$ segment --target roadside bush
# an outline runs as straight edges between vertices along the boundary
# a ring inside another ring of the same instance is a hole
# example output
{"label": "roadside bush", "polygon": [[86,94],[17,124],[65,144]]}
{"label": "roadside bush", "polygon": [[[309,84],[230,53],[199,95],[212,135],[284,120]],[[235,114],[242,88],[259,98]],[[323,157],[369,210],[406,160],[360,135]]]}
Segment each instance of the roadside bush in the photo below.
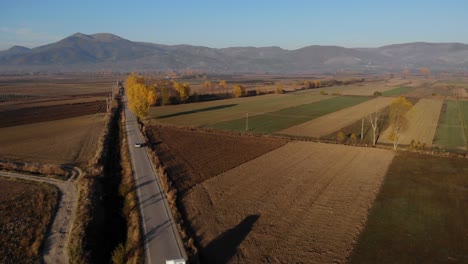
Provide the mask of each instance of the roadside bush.
{"label": "roadside bush", "polygon": [[375,97],[382,96],[382,93],[378,91],[375,91],[373,94]]}
{"label": "roadside bush", "polygon": [[320,92],[320,95],[327,95],[329,94],[324,91],[322,89]]}

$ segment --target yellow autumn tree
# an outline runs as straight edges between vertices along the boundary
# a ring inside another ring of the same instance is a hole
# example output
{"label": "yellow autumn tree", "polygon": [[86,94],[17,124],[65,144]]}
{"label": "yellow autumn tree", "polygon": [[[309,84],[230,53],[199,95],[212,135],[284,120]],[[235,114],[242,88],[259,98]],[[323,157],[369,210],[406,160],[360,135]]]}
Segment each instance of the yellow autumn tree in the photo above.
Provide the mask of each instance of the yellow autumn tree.
{"label": "yellow autumn tree", "polygon": [[219,85],[218,83],[219,88],[224,90],[227,89],[228,85],[227,87],[227,83],[226,80],[220,80]]}
{"label": "yellow autumn tree", "polygon": [[304,80],[304,86],[307,90],[308,89],[314,88],[313,84],[310,80],[306,80],[305,82]]}
{"label": "yellow autumn tree", "polygon": [[246,91],[245,87],[244,87],[240,85],[235,85],[233,89],[234,89],[234,93],[235,97],[241,97],[246,95]]}
{"label": "yellow autumn tree", "polygon": [[181,102],[185,102],[189,99],[190,93],[190,85],[187,83],[174,83],[174,88],[178,94],[180,103]]}
{"label": "yellow autumn tree", "polygon": [[280,94],[284,93],[283,84],[280,82],[276,82],[275,85],[275,92],[276,94]]}
{"label": "yellow autumn tree", "polygon": [[157,98],[158,99],[156,91],[154,86],[151,86],[147,88],[149,89],[148,92],[148,102],[150,106],[154,106],[157,102]]}
{"label": "yellow autumn tree", "polygon": [[393,147],[395,151],[398,146],[401,135],[407,128],[407,124],[408,122],[407,118],[407,114],[413,107],[412,103],[408,101],[405,97],[400,96],[400,97],[394,99],[389,106],[389,121],[391,132],[388,138],[393,141]]}
{"label": "yellow autumn tree", "polygon": [[126,92],[128,99],[128,105],[131,111],[134,112],[137,117],[141,119],[147,116],[150,106],[151,99],[152,95],[149,94],[151,89],[145,84],[144,78],[138,75],[134,74],[130,74],[127,78],[125,82],[126,88]]}

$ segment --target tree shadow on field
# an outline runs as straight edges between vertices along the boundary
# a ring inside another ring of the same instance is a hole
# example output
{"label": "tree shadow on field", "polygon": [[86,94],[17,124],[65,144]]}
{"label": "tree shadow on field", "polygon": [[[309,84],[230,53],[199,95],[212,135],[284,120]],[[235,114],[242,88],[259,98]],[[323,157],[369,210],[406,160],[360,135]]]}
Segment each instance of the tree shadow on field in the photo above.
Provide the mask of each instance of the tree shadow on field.
{"label": "tree shadow on field", "polygon": [[217,237],[209,243],[206,247],[201,250],[200,259],[202,263],[217,263],[221,264],[226,263],[237,253],[237,248],[242,242],[252,229],[254,224],[255,224],[261,215],[250,215],[247,217],[235,227],[224,232]]}
{"label": "tree shadow on field", "polygon": [[157,117],[160,119],[173,117],[190,114],[202,112],[204,112],[216,110],[232,107],[238,105],[236,104],[225,104],[227,105],[222,105],[205,108],[186,111],[170,114]]}

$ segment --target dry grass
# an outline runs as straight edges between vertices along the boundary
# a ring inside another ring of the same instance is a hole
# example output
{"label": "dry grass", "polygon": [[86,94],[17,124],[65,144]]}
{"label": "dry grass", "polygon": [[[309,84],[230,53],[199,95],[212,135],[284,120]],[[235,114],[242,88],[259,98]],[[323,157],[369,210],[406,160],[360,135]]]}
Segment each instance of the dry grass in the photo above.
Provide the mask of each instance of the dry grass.
{"label": "dry grass", "polygon": [[89,249],[85,247],[87,246],[86,236],[86,232],[89,225],[93,218],[92,214],[94,206],[94,201],[99,198],[97,187],[97,179],[102,173],[102,163],[104,156],[104,151],[106,147],[111,121],[116,116],[118,108],[117,104],[115,101],[110,111],[106,116],[104,128],[99,136],[97,143],[96,151],[91,159],[89,159],[87,168],[84,175],[77,180],[78,197],[76,213],[71,232],[70,231],[69,252],[70,263],[75,264],[82,264],[89,263],[90,255]]}
{"label": "dry grass", "polygon": [[54,164],[48,164],[28,163],[10,162],[0,161],[0,170],[12,171],[23,172],[34,174],[39,174],[45,176],[50,176],[65,179],[70,175],[70,169],[63,166],[58,165]]}
{"label": "dry grass", "polygon": [[48,228],[51,223],[59,195],[58,189],[51,185],[43,183],[35,183],[27,181],[7,178],[0,178],[0,263],[34,263],[39,262],[39,254]]}

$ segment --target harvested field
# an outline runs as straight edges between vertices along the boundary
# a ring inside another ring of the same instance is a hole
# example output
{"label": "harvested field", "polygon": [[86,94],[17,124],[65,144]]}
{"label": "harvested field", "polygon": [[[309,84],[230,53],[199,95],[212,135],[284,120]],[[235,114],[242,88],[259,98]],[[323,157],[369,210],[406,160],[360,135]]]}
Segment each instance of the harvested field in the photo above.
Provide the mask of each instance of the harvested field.
{"label": "harvested field", "polygon": [[291,142],[284,146],[272,151],[197,185],[183,200],[188,218],[195,231],[200,247],[201,261],[205,263],[266,263],[270,262],[283,263],[344,263],[366,221],[367,214],[380,187],[393,155],[391,151],[379,149],[359,148],[308,142]]}
{"label": "harvested field", "polygon": [[[422,99],[407,113],[408,123],[408,129],[402,133],[400,140],[400,144],[405,145],[409,145],[412,140],[424,144],[428,147],[432,146],[433,141],[442,107],[443,101],[431,99]],[[383,132],[380,142],[385,143],[393,143],[389,138],[391,132],[389,128]]]}
{"label": "harvested field", "polygon": [[0,130],[0,159],[8,160],[60,164],[77,164],[86,163],[94,154],[98,139],[104,125],[104,114],[97,114],[59,120],[2,128]]}
{"label": "harvested field", "polygon": [[285,108],[311,103],[328,99],[332,97],[326,96],[316,95],[308,93],[304,94],[289,93],[280,95],[266,95],[205,102],[155,107],[152,108],[148,118],[158,122],[184,126],[205,126],[224,121],[245,117],[246,113],[250,113],[251,115],[275,111]]}
{"label": "harvested field", "polygon": [[393,89],[397,86],[405,85],[410,83],[410,81],[402,79],[390,79],[386,80],[375,80],[362,82],[346,85],[342,85],[327,87],[316,88],[316,89],[297,92],[299,93],[302,92],[310,91],[311,93],[318,94],[322,91],[329,94],[353,95],[366,96],[372,96],[375,91],[384,92]]}
{"label": "harvested field", "polygon": [[44,240],[47,229],[52,220],[53,212],[57,203],[59,193],[56,187],[46,184],[41,184],[25,181],[21,181],[1,177],[0,183],[0,263],[39,263],[40,259],[39,252]]}
{"label": "harvested field", "polygon": [[448,158],[435,157],[410,153],[399,153],[394,159],[390,166],[381,189],[370,212],[366,226],[360,237],[351,257],[349,263],[468,263],[468,212],[466,208],[468,201],[468,163],[466,159]]}
{"label": "harvested field", "polygon": [[392,98],[379,97],[375,99],[367,101],[357,105],[334,112],[315,119],[286,129],[278,132],[278,133],[298,136],[317,137],[325,136],[351,124],[363,118],[366,118],[369,114],[377,111],[389,105],[392,99]]}
{"label": "harvested field", "polygon": [[110,93],[111,89],[116,87],[116,82],[120,77],[99,77],[87,75],[81,76],[54,76],[32,77],[0,77],[0,94],[21,95],[25,95],[34,98],[48,97],[79,96],[94,94]]}
{"label": "harvested field", "polygon": [[99,113],[104,113],[106,110],[106,105],[105,101],[95,101],[93,102],[88,102],[72,104],[46,106],[26,108],[1,112],[0,119],[0,128],[16,126],[27,124],[50,121],[63,119]]}
{"label": "harvested field", "polygon": [[454,149],[460,148],[464,149],[467,147],[468,121],[468,101],[446,101],[442,111],[441,115],[434,140],[434,144],[438,146],[443,148]]}
{"label": "harvested field", "polygon": [[216,129],[224,130],[245,131],[247,126],[249,131],[259,133],[270,133],[282,130],[339,110],[359,104],[370,99],[370,97],[348,96],[342,96],[316,102],[283,109],[277,111],[251,116],[249,114],[248,125],[245,115],[243,118],[217,123],[209,126]]}
{"label": "harvested field", "polygon": [[198,184],[250,160],[274,149],[286,144],[286,140],[273,138],[241,136],[232,134],[217,132],[210,132],[199,130],[191,130],[165,126],[152,126],[147,131],[152,147],[155,151],[165,167],[172,181],[178,190],[183,193]]}
{"label": "harvested field", "polygon": [[468,98],[468,93],[466,88],[454,88],[452,91],[454,97],[461,98]]}

